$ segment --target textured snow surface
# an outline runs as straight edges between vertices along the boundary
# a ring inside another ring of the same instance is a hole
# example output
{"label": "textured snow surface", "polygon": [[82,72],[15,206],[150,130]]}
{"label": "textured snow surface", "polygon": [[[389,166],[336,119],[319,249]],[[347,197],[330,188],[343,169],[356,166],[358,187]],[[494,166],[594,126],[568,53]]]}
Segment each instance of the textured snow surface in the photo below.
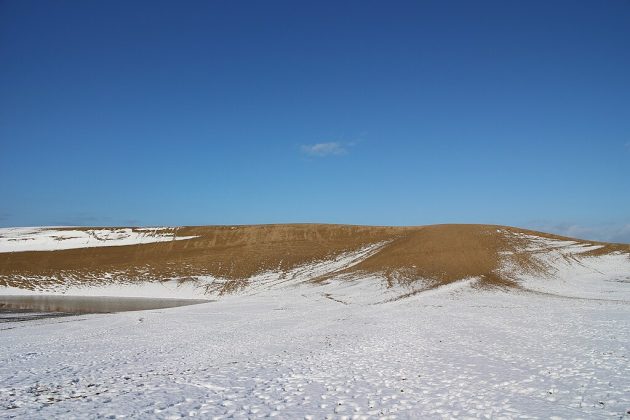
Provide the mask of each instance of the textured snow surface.
{"label": "textured snow surface", "polygon": [[194,238],[194,236],[176,236],[176,228],[160,228],[111,228],[79,230],[52,228],[0,228],[0,252],[49,251],[92,247],[115,246],[132,245]]}
{"label": "textured snow surface", "polygon": [[[319,286],[277,289],[253,296],[231,296],[216,302],[173,309],[71,317],[0,325],[0,418],[82,418],[130,416],[136,418],[176,418],[183,416],[254,418],[274,415],[280,418],[365,418],[369,417],[404,418],[470,417],[475,418],[552,418],[622,418],[630,408],[630,307],[628,302],[563,298],[547,295],[474,290],[472,280],[397,301],[378,305],[344,304],[326,297]],[[357,281],[353,294],[372,287],[369,280],[364,287]],[[335,293],[335,281],[324,287]]]}

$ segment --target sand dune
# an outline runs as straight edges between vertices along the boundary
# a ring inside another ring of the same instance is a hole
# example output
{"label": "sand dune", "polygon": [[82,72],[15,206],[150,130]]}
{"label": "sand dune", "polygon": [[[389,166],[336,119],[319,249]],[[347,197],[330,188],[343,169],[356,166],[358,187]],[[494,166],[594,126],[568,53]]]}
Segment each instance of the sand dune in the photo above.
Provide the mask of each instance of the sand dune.
{"label": "sand dune", "polygon": [[[206,294],[226,294],[282,285],[310,284],[323,285],[333,282],[378,279],[383,289],[396,289],[398,298],[466,279],[475,279],[475,287],[528,288],[531,280],[552,279],[568,265],[580,270],[593,262],[606,260],[618,276],[630,275],[630,245],[598,243],[509,227],[488,225],[438,225],[414,227],[381,227],[311,224],[219,226],[144,229],[132,228],[50,228],[19,231],[8,229],[0,231],[0,286],[29,290],[54,291],[73,286],[85,287],[126,284],[175,282],[179,285],[189,282]],[[45,250],[29,251],[30,242],[46,243]],[[80,237],[90,238],[89,245],[78,247]],[[65,244],[70,240],[76,242],[70,247]]]}

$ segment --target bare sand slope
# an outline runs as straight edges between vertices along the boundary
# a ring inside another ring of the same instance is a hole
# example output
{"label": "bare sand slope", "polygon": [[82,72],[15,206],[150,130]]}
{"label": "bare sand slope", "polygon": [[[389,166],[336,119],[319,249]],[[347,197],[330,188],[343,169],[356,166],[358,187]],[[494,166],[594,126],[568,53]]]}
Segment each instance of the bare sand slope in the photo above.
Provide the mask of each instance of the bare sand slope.
{"label": "bare sand slope", "polygon": [[[71,234],[103,240],[86,247],[54,250],[54,245],[42,251],[7,252],[25,240],[37,240],[37,229],[26,239],[5,229],[0,234],[0,243],[5,242],[0,257],[0,286],[40,290],[69,284],[98,285],[105,283],[161,282],[175,280],[182,282],[203,278],[221,280],[208,283],[207,292],[222,294],[243,290],[256,285],[262,274],[280,278],[287,276],[301,282],[321,284],[335,278],[379,277],[388,288],[408,288],[421,281],[425,287],[421,289],[440,287],[459,280],[475,278],[477,287],[523,288],[523,278],[549,278],[558,272],[557,261],[583,266],[582,260],[610,256],[630,261],[630,245],[600,243],[567,238],[510,227],[487,225],[439,225],[415,227],[379,227],[313,224],[180,227],[168,229],[168,237],[161,231],[150,232],[146,229],[120,228],[126,239],[141,231],[143,242],[135,244],[108,242],[112,234],[102,234],[111,228],[48,228],[47,234],[62,244]],[[339,262],[318,270],[301,270],[322,261]],[[347,256],[358,250],[356,258]],[[548,258],[554,252],[558,259]]]}

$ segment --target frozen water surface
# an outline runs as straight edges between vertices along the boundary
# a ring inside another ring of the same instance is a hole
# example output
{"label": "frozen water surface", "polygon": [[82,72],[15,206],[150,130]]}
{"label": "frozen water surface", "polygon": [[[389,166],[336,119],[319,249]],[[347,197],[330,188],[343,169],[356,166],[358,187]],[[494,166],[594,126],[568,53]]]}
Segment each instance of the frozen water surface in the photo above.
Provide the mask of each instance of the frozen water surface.
{"label": "frozen water surface", "polygon": [[0,296],[0,322],[12,322],[36,318],[55,317],[73,314],[92,313],[105,313],[167,308],[208,302],[209,300],[149,298],[123,297],[93,296],[70,296],[48,295],[12,295]]}

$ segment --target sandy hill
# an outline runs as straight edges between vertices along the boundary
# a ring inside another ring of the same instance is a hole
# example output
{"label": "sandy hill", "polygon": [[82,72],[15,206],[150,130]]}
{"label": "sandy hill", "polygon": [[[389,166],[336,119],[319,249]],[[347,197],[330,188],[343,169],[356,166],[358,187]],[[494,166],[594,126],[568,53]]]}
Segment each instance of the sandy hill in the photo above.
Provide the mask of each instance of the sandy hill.
{"label": "sandy hill", "polygon": [[206,294],[219,295],[271,287],[356,282],[367,279],[378,282],[383,290],[397,290],[390,298],[398,298],[466,280],[474,280],[475,287],[495,287],[555,291],[545,286],[589,278],[590,288],[599,281],[630,281],[630,245],[601,243],[568,238],[510,227],[487,225],[438,225],[415,227],[379,227],[313,224],[180,227],[176,228],[14,228],[0,229],[0,286],[28,290],[53,291],[76,287],[99,287],[112,284],[163,283],[191,284]]}

